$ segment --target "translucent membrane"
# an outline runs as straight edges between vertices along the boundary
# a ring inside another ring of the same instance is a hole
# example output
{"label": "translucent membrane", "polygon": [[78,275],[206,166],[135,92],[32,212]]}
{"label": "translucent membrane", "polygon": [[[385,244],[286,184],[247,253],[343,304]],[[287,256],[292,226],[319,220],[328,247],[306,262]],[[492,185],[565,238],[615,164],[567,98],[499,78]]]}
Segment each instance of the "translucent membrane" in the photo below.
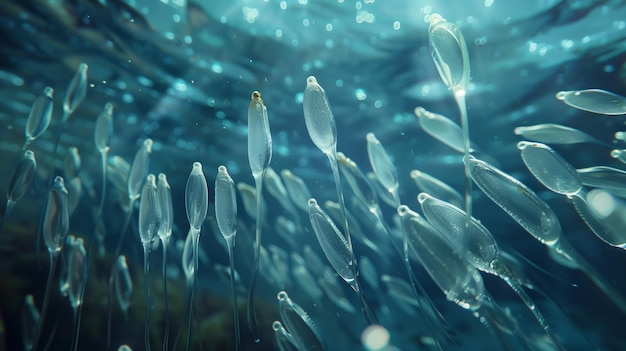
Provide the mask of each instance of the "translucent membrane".
{"label": "translucent membrane", "polygon": [[586,89],[588,90],[566,91],[561,91],[556,94],[556,98],[561,101],[574,108],[593,113],[608,115],[622,115],[626,114],[626,97],[621,96],[611,92],[599,89]]}

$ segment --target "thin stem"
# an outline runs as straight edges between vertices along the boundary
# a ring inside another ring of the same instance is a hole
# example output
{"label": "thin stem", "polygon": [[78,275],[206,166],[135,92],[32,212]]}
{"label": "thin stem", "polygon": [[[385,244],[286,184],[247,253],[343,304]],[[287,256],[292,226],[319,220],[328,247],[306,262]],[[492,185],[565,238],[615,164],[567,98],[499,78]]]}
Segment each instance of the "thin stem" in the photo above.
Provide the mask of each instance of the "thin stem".
{"label": "thin stem", "polygon": [[82,305],[82,301],[80,301],[78,306],[75,308],[73,312],[74,316],[74,324],[75,322],[74,329],[72,345],[73,345],[71,350],[76,351],[78,347],[79,331],[80,322],[81,318],[80,319],[80,314],[78,311],[81,305]]}
{"label": "thin stem", "polygon": [[131,199],[128,213],[124,223],[115,253],[113,257],[118,257],[120,254],[121,249],[130,220],[132,216],[134,209],[134,205],[137,198],[133,198],[135,199]]}
{"label": "thin stem", "polygon": [[266,170],[264,168],[260,175],[253,176],[255,180],[257,209],[256,228],[256,238],[254,244],[254,259],[252,275],[248,298],[248,302],[247,317],[250,330],[251,331],[255,342],[259,342],[260,338],[254,299],[255,289],[259,266],[261,239],[262,217],[263,212],[262,203],[262,193],[263,181]]}
{"label": "thin stem", "polygon": [[359,282],[358,277],[355,276],[354,281],[350,283],[351,286],[356,293],[359,299],[361,305],[361,309],[368,324],[368,325],[379,324],[378,320],[376,316],[369,306],[365,298],[365,296],[361,286]]}
{"label": "thin stem", "polygon": [[[106,180],[107,172],[107,151],[103,151],[101,154],[102,176],[102,189],[97,218],[99,219],[101,218],[105,200],[106,194],[106,190],[107,184]],[[97,223],[96,221],[96,225],[97,227]]]}
{"label": "thin stem", "polygon": [[143,243],[144,253],[144,281],[145,289],[146,309],[145,336],[145,350],[150,351],[151,349],[150,345],[149,332],[151,313],[150,289],[149,282],[149,266],[150,246],[150,242]]}
{"label": "thin stem", "polygon": [[231,289],[232,296],[233,300],[233,312],[235,333],[236,351],[240,350],[240,331],[238,311],[238,307],[235,276],[234,251],[235,244],[232,236],[227,239],[226,238],[228,249],[229,254]]}
{"label": "thin stem", "polygon": [[190,351],[191,331],[191,324],[193,313],[194,300],[195,292],[195,288],[197,284],[198,261],[199,251],[199,244],[200,228],[191,227],[188,235],[192,235],[193,244],[192,247],[193,253],[194,269],[192,277],[188,277],[187,285],[191,284],[191,291],[189,303],[188,335],[186,351]]}
{"label": "thin stem", "polygon": [[163,265],[162,269],[163,281],[163,294],[165,313],[165,327],[163,343],[163,350],[166,351],[168,350],[169,338],[169,310],[167,288],[167,247],[169,239],[169,234],[164,238],[162,238],[163,254]]}
{"label": "thin stem", "polygon": [[[102,217],[102,213],[106,194],[106,151],[102,155],[102,190],[99,208],[96,216],[94,229],[89,239],[89,245],[85,260],[85,269],[79,299],[80,302],[75,313],[77,316],[77,321],[73,350],[77,350],[80,324],[82,314],[83,300],[89,275],[90,261],[92,255],[94,244],[96,240],[96,233]],[[109,343],[110,341],[110,326],[108,329]],[[110,325],[110,307],[109,309],[109,327]]]}
{"label": "thin stem", "polygon": [[191,331],[191,324],[193,313],[193,305],[195,285],[194,283],[195,279],[195,272],[192,277],[188,277],[187,280],[188,300],[189,304],[188,317],[188,329],[187,340],[186,351],[190,351]]}
{"label": "thin stem", "polygon": [[111,343],[111,322],[112,306],[113,284],[113,280],[114,278],[112,272],[109,278],[108,288],[107,309],[108,310],[107,317],[107,348],[110,347]]}
{"label": "thin stem", "polygon": [[556,248],[557,252],[562,253],[572,258],[579,267],[617,306],[622,312],[626,313],[626,301],[624,298],[596,269],[567,242],[562,239],[556,242],[558,243]]}
{"label": "thin stem", "polygon": [[515,280],[508,277],[503,277],[504,281],[515,291],[537,320],[548,336],[554,345],[557,349],[563,351],[564,349],[554,334],[553,334],[551,329],[545,318],[539,310],[534,301],[527,294],[524,290]]}
{"label": "thin stem", "polygon": [[39,342],[41,338],[42,333],[49,302],[49,296],[51,291],[54,274],[56,267],[58,261],[59,251],[54,251],[49,250],[50,267],[47,280],[42,308],[39,321],[37,328],[36,335],[33,344],[32,350],[36,351]]}

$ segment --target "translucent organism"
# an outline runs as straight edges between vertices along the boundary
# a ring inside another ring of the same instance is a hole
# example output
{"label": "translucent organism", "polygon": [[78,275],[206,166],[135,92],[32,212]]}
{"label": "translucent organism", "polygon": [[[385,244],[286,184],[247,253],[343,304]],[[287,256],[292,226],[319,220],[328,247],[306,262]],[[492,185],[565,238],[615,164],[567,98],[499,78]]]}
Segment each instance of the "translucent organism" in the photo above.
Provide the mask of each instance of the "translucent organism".
{"label": "translucent organism", "polygon": [[15,165],[10,178],[7,193],[7,202],[5,212],[0,223],[0,238],[2,235],[6,221],[16,203],[27,193],[31,186],[35,177],[37,166],[34,152],[30,150],[26,150],[22,155]]}
{"label": "translucent organism", "polygon": [[574,108],[585,111],[605,115],[622,115],[626,114],[626,98],[611,92],[599,89],[586,89],[588,90],[562,91],[556,93],[556,98],[561,101]]}
{"label": "translucent organism", "polygon": [[222,165],[218,167],[218,174],[215,183],[215,212],[217,224],[221,234],[226,242],[229,256],[231,293],[233,301],[233,310],[235,330],[236,350],[240,349],[240,337],[236,286],[234,252],[237,229],[237,206],[234,182],[230,176],[226,167]]}
{"label": "translucent organism", "polygon": [[255,180],[256,194],[256,236],[255,241],[253,271],[249,290],[248,303],[248,323],[253,335],[254,340],[258,342],[260,338],[258,330],[257,320],[254,297],[259,265],[259,260],[263,220],[262,190],[264,177],[272,157],[272,139],[269,124],[267,109],[258,91],[253,91],[248,110],[248,157],[251,170]]}
{"label": "translucent organism", "polygon": [[[470,79],[470,67],[468,49],[462,33],[456,25],[445,20],[441,15],[435,13],[430,15],[430,23],[428,32],[431,54],[440,76],[442,80],[452,92],[459,108],[461,116],[461,126],[463,130],[463,142],[464,156],[467,160],[470,152],[470,138],[466,103],[465,99],[467,87]],[[465,210],[468,216],[467,220],[469,224],[471,214],[471,182],[469,174],[469,167],[465,165],[466,186],[465,199]]]}

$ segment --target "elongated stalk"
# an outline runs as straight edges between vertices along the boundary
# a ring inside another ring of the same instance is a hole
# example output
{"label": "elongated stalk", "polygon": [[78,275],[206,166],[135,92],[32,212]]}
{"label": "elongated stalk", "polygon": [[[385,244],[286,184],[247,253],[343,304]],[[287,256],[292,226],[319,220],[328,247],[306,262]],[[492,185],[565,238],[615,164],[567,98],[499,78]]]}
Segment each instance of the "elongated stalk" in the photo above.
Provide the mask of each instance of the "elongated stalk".
{"label": "elongated stalk", "polygon": [[50,267],[47,280],[42,308],[39,321],[32,348],[32,350],[36,350],[42,334],[44,324],[49,302],[49,298],[51,291],[54,274],[58,260],[59,255],[58,251],[53,252],[49,250]]}
{"label": "elongated stalk", "polygon": [[[74,329],[72,343],[72,349],[70,350],[76,351],[78,346],[79,333],[80,319],[80,315],[78,312],[78,305],[77,308],[73,310],[74,322]],[[82,301],[80,303],[82,306]]]}
{"label": "elongated stalk", "polygon": [[465,98],[465,89],[461,89],[453,93],[460,112],[463,134],[464,156],[463,162],[465,174],[465,208],[467,221],[466,226],[469,228],[471,222],[472,208],[472,200],[471,196],[472,186],[471,174],[469,161],[470,149],[470,141],[468,121],[467,110]]}
{"label": "elongated stalk", "polygon": [[[195,228],[191,227],[190,231],[188,235],[192,235],[193,242],[192,246],[193,254],[192,259],[194,263],[194,269],[192,277],[187,277],[187,289],[190,290],[189,305],[188,330],[188,333],[186,351],[190,351],[191,331],[191,323],[193,316],[193,311],[195,292],[195,288],[197,284],[198,259],[199,253],[199,240],[200,230]],[[189,289],[189,285],[191,288]]]}
{"label": "elongated stalk", "polygon": [[[94,244],[96,240],[96,234],[99,223],[102,217],[102,213],[106,194],[106,157],[107,153],[106,151],[102,153],[102,189],[99,207],[96,217],[94,229],[89,240],[89,244],[85,260],[85,274],[81,288],[80,297],[79,295],[80,302],[75,313],[75,320],[77,320],[72,350],[77,350],[80,324],[82,313],[83,302],[85,290],[87,285],[87,281],[90,275],[89,274],[90,260],[92,255]],[[109,304],[108,337],[108,342],[110,342],[110,306]],[[110,301],[110,295],[109,297],[109,303]]]}
{"label": "elongated stalk", "polygon": [[226,239],[227,243],[229,258],[230,269],[231,291],[232,296],[233,300],[233,312],[235,333],[236,351],[239,351],[240,347],[240,331],[238,311],[238,307],[235,276],[234,251],[234,247],[235,243],[232,237],[228,237],[228,239]]}
{"label": "elongated stalk", "polygon": [[150,246],[151,242],[147,242],[143,244],[144,254],[144,277],[145,291],[146,309],[145,336],[145,350],[150,351],[151,349],[150,345],[149,332],[151,313],[150,289],[149,280],[149,258],[151,249]]}
{"label": "elongated stalk", "polygon": [[111,344],[111,324],[112,304],[113,286],[113,282],[114,278],[112,273],[109,278],[108,287],[107,309],[108,310],[107,315],[107,348],[109,348]]}
{"label": "elongated stalk", "polygon": [[350,284],[353,289],[356,293],[359,299],[361,305],[361,309],[368,324],[368,325],[379,324],[377,317],[369,306],[361,286],[359,282],[358,277],[355,277],[354,281]]}
{"label": "elongated stalk", "polygon": [[187,285],[187,299],[189,304],[188,313],[187,334],[187,338],[186,351],[190,351],[191,333],[191,324],[193,312],[193,304],[192,302],[194,298],[194,277],[188,277],[186,285]]}
{"label": "elongated stalk", "polygon": [[[97,216],[98,220],[101,219],[106,195],[106,190],[107,184],[106,180],[107,172],[107,156],[108,152],[104,150],[101,154],[102,177],[102,190],[101,195],[98,212]],[[96,229],[98,223],[96,221]]]}
{"label": "elongated stalk", "polygon": [[572,258],[582,271],[613,301],[622,312],[626,313],[626,300],[598,271],[567,242],[563,240],[557,242],[557,252],[561,253],[562,251],[566,255]]}
{"label": "elongated stalk", "polygon": [[129,211],[125,220],[118,243],[115,253],[113,257],[118,257],[120,253],[127,229],[133,214],[135,202],[138,199],[134,198],[136,199],[131,199],[130,204]]}
{"label": "elongated stalk", "polygon": [[255,179],[257,211],[256,226],[256,237],[254,245],[254,259],[252,275],[248,298],[248,305],[247,316],[249,327],[253,335],[254,342],[259,342],[260,338],[258,330],[258,325],[254,299],[254,295],[259,266],[261,238],[262,218],[263,211],[262,204],[262,193],[263,181],[265,174],[265,168],[260,175],[254,177]]}
{"label": "elongated stalk", "polygon": [[504,281],[513,289],[528,308],[537,320],[557,349],[563,351],[564,349],[556,337],[553,333],[545,318],[539,310],[534,301],[527,294],[521,286],[513,279],[503,277]]}
{"label": "elongated stalk", "polygon": [[167,288],[167,251],[168,239],[167,237],[162,240],[163,252],[163,265],[162,269],[163,281],[163,294],[165,313],[165,326],[163,342],[163,350],[166,351],[168,350],[169,338],[169,310]]}

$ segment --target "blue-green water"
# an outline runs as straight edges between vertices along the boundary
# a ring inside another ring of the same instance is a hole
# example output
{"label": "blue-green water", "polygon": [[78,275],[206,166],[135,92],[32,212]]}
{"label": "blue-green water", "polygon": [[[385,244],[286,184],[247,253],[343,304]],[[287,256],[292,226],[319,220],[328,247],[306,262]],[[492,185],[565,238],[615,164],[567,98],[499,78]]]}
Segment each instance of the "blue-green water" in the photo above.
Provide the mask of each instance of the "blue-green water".
{"label": "blue-green water", "polygon": [[[80,350],[116,349],[125,343],[135,350],[144,350],[145,292],[138,209],[134,209],[120,252],[127,257],[134,288],[127,319],[113,297],[111,343],[107,345],[107,305],[109,277],[127,212],[126,183],[117,183],[109,170],[100,230],[95,230],[102,188],[101,156],[94,142],[94,126],[106,103],[113,103],[113,130],[107,162],[111,167],[118,156],[131,165],[136,152],[148,137],[153,141],[148,173],[166,173],[172,192],[174,223],[168,253],[169,349],[184,349],[187,342],[186,280],[181,261],[189,227],[185,203],[186,183],[194,162],[201,162],[208,186],[209,212],[202,226],[191,346],[194,350],[234,350],[234,333],[226,247],[215,220],[215,180],[219,164],[226,166],[235,183],[255,184],[248,161],[248,108],[252,91],[259,91],[267,109],[273,147],[270,166],[278,173],[287,169],[303,180],[318,203],[338,200],[328,158],[311,142],[302,109],[307,77],[314,76],[325,91],[336,122],[337,149],[356,162],[363,172],[371,172],[365,134],[372,132],[383,145],[397,171],[399,201],[419,213],[418,188],[409,173],[417,169],[439,178],[462,194],[466,190],[462,156],[424,131],[413,111],[418,105],[461,124],[455,99],[439,76],[428,44],[429,17],[437,12],[461,30],[468,48],[471,77],[466,95],[469,132],[475,154],[532,188],[556,212],[565,237],[611,285],[618,295],[626,295],[626,253],[597,239],[565,197],[551,192],[535,179],[521,160],[514,128],[551,122],[582,130],[605,143],[555,144],[551,146],[577,169],[601,165],[624,169],[623,163],[610,156],[611,150],[625,147],[613,134],[624,129],[624,116],[607,116],[577,110],[554,98],[558,91],[602,89],[626,96],[626,3],[622,1],[448,1],[257,1],[46,1],[1,1],[0,30],[4,37],[0,58],[0,156],[4,165],[0,178],[0,189],[9,189],[12,170],[21,154],[27,120],[33,102],[47,86],[53,88],[54,111],[49,129],[28,146],[37,158],[37,174],[27,193],[14,206],[0,240],[0,312],[4,327],[0,346],[8,350],[24,349],[24,337],[33,323],[24,322],[24,300],[32,293],[35,307],[41,312],[48,269],[48,251],[43,240],[35,241],[53,175],[63,176],[67,186],[76,176],[83,190],[69,222],[69,233],[93,245],[78,344]],[[265,186],[263,192],[266,208],[262,229],[262,256],[255,296],[261,342],[253,342],[246,316],[248,290],[252,276],[255,221],[238,190],[238,228],[235,251],[242,350],[278,350],[271,324],[280,318],[276,296],[282,289],[310,315],[329,350],[364,350],[360,335],[367,326],[357,296],[331,268],[312,229],[308,213],[278,200]],[[347,208],[360,227],[351,227],[353,249],[365,298],[381,324],[389,333],[391,346],[403,350],[437,350],[433,340],[440,339],[441,349],[489,350],[505,348],[499,338],[468,311],[448,300],[414,256],[410,256],[412,270],[457,341],[445,341],[434,316],[419,310],[425,296],[410,289],[403,299],[380,278],[385,275],[411,281],[397,247],[401,248],[402,231],[393,206],[378,198],[390,237],[359,209],[359,201],[341,173]],[[583,272],[558,264],[545,248],[474,186],[472,214],[492,232],[501,250],[518,257],[518,268],[536,287],[526,291],[538,305],[564,350],[626,350],[623,329],[626,316]],[[514,318],[527,342],[495,327],[512,349],[552,349],[546,334],[512,290],[497,277],[481,273],[486,288],[497,303]],[[60,260],[54,276],[48,308],[37,349],[71,349],[73,316],[69,301],[59,293],[59,280],[64,274],[65,260]],[[162,248],[155,243],[150,254],[151,306],[150,345],[153,350],[162,350],[165,312],[161,286]],[[56,157],[54,150],[69,84],[80,63],[88,64],[86,96],[64,125]],[[320,284],[324,272],[311,257],[311,252],[320,259],[344,299],[331,296]],[[77,147],[81,162],[77,175],[71,174],[64,162],[71,146]],[[295,230],[285,235],[285,222]],[[341,215],[336,226],[345,232]]]}

